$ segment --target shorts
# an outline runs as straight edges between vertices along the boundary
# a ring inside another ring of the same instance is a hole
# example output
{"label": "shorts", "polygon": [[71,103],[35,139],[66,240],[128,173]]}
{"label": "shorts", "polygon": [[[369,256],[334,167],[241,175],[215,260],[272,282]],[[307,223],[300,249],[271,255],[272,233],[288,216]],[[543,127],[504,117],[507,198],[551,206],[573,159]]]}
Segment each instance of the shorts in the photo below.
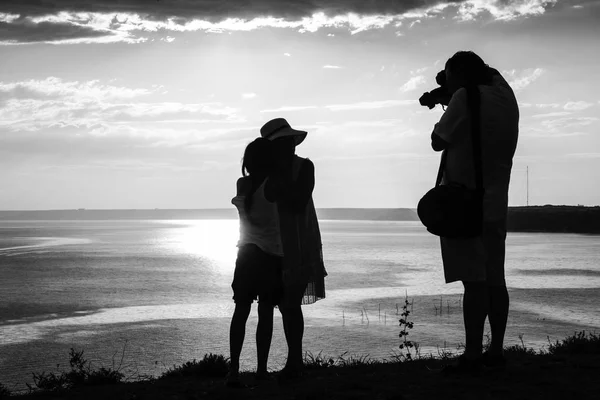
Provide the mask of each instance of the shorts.
{"label": "shorts", "polygon": [[255,300],[261,301],[275,305],[280,303],[283,291],[281,271],[282,265],[282,257],[277,256],[266,253],[255,244],[246,244],[239,247],[236,263],[233,281],[231,286],[234,294],[233,299],[235,303],[250,304]]}
{"label": "shorts", "polygon": [[505,243],[507,235],[506,220],[494,222],[484,222],[482,236],[471,239],[451,239],[441,238],[442,256],[446,283],[457,281],[470,282],[478,282],[485,281],[490,286],[505,286]]}

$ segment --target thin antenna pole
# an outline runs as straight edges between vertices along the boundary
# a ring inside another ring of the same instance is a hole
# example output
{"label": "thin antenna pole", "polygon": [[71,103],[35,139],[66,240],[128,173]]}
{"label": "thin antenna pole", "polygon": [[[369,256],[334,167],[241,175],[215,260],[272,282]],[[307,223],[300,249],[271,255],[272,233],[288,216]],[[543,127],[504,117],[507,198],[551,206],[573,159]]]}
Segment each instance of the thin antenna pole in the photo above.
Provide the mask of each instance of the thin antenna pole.
{"label": "thin antenna pole", "polygon": [[526,203],[528,207],[529,205],[529,180],[528,165],[526,168]]}

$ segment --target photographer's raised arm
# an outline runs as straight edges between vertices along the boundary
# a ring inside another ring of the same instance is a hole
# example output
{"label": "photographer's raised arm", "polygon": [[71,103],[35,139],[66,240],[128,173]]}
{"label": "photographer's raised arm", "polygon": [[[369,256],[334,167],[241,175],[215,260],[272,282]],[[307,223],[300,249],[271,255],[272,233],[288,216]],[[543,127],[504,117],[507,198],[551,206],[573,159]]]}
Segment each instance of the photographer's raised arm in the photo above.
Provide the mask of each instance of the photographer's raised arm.
{"label": "photographer's raised arm", "polygon": [[469,114],[465,89],[461,88],[454,93],[446,110],[440,119],[435,125],[432,135],[432,147],[435,151],[439,151],[443,150],[458,140],[464,135],[469,134]]}

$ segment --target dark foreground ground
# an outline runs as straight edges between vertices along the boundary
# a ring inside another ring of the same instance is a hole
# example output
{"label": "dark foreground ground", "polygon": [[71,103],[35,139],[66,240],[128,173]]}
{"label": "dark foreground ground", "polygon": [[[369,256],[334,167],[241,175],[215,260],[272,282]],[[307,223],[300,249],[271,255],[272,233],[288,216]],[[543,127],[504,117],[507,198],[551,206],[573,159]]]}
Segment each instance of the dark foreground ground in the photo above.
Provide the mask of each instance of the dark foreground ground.
{"label": "dark foreground ground", "polygon": [[300,399],[304,400],[333,399],[478,399],[600,399],[600,352],[586,350],[586,354],[542,355],[525,351],[508,353],[509,363],[505,370],[485,369],[478,375],[446,375],[439,370],[447,361],[436,359],[423,359],[407,362],[370,363],[359,362],[354,365],[309,368],[303,377],[293,381],[279,382],[275,380],[255,382],[251,373],[243,375],[243,380],[250,387],[241,389],[226,388],[223,377],[171,377],[141,382],[77,388],[59,393],[42,393],[18,396],[17,399],[88,399],[133,400],[168,399],[172,400],[217,399]]}

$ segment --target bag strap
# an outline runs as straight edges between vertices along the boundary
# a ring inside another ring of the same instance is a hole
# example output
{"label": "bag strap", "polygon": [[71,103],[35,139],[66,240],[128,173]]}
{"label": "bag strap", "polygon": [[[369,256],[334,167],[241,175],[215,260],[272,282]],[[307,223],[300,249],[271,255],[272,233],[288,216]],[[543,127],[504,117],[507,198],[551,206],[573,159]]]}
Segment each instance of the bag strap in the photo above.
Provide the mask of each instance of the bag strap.
{"label": "bag strap", "polygon": [[[476,188],[478,192],[483,193],[482,153],[481,150],[481,126],[480,103],[480,93],[477,85],[464,87],[467,91],[467,101],[471,116],[471,136],[473,155]],[[447,156],[447,148],[442,153],[435,186],[439,186],[441,183],[446,162]]]}
{"label": "bag strap", "polygon": [[445,148],[442,153],[441,158],[440,164],[438,169],[438,173],[436,179],[435,187],[436,187],[440,185],[442,180],[444,169],[446,163],[447,151]]}
{"label": "bag strap", "polygon": [[481,124],[480,101],[480,92],[477,85],[473,85],[466,87],[467,93],[467,99],[470,111],[471,111],[471,133],[473,157],[475,176],[476,190],[482,194],[484,190],[483,183],[481,137]]}

